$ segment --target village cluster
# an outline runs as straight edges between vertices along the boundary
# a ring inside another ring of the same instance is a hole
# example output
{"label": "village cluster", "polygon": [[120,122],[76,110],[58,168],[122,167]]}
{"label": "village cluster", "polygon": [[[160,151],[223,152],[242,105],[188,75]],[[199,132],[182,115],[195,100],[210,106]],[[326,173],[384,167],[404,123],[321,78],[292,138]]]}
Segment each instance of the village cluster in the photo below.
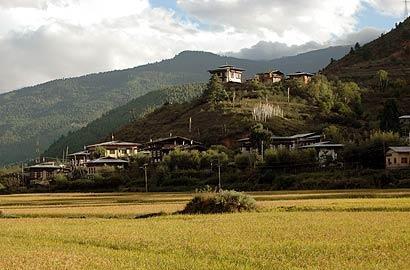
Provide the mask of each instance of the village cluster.
{"label": "village cluster", "polygon": [[[139,154],[146,155],[149,159],[151,164],[159,163],[166,156],[174,150],[195,151],[206,151],[207,149],[204,144],[193,139],[181,136],[174,136],[170,133],[169,137],[152,140],[143,144],[134,142],[126,142],[115,140],[113,135],[111,141],[85,146],[83,151],[78,152],[65,155],[63,162],[58,164],[55,162],[45,162],[30,166],[24,169],[26,178],[31,181],[41,181],[51,179],[58,174],[68,174],[74,170],[80,168],[84,168],[88,175],[92,176],[107,168],[120,169],[125,169],[130,163],[130,158]],[[251,138],[238,138],[237,143],[242,153],[249,152],[263,152],[264,149],[286,149],[290,150],[315,149],[317,162],[323,165],[330,160],[334,162],[338,161],[338,156],[343,151],[344,145],[336,143],[327,140],[323,134],[313,133],[297,134],[290,136],[272,136],[270,143],[261,149],[254,149]],[[404,168],[410,168],[410,147],[397,146],[386,149],[385,162],[387,169]],[[285,79],[296,79],[308,84],[314,75],[306,72],[298,72],[286,75],[278,70],[271,71],[257,74],[253,79],[266,84],[277,83]],[[225,83],[242,83],[244,70],[230,65],[225,65],[213,70],[209,70],[210,74],[215,74]],[[405,126],[410,126],[410,114],[400,117],[401,123]],[[410,134],[410,130],[406,133]]]}

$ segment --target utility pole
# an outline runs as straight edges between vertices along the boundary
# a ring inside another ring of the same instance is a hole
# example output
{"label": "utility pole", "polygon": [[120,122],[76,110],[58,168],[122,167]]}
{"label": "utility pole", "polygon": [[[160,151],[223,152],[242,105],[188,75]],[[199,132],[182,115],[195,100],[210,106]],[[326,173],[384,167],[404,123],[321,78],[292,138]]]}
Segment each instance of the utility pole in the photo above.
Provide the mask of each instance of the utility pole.
{"label": "utility pole", "polygon": [[261,151],[262,163],[264,160],[264,140],[262,140],[261,143]]}
{"label": "utility pole", "polygon": [[222,190],[221,185],[221,163],[219,157],[218,160],[218,191],[221,191]]}
{"label": "utility pole", "polygon": [[189,120],[189,133],[193,132],[192,131],[192,117],[190,117]]}
{"label": "utility pole", "polygon": [[287,95],[288,103],[290,103],[290,87],[288,87],[287,91]]}
{"label": "utility pole", "polygon": [[145,184],[145,192],[148,193],[148,182],[147,169],[147,165],[149,164],[144,164],[144,168]]}

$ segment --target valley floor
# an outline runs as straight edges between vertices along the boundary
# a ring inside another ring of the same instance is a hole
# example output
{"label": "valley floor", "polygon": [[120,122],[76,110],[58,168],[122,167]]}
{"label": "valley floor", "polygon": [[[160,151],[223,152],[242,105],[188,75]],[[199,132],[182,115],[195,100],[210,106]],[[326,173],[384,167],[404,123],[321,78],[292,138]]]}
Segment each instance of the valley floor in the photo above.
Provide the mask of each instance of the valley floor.
{"label": "valley floor", "polygon": [[129,193],[88,194],[82,193],[13,195],[0,197],[0,269],[298,269],[409,269],[410,235],[410,190],[357,190],[351,191],[262,192],[250,194],[258,201],[260,208],[259,212],[218,215],[203,215],[193,216],[169,215],[146,219],[135,219],[136,215],[161,212],[171,213],[181,209],[193,194],[183,193],[155,193],[151,194]]}

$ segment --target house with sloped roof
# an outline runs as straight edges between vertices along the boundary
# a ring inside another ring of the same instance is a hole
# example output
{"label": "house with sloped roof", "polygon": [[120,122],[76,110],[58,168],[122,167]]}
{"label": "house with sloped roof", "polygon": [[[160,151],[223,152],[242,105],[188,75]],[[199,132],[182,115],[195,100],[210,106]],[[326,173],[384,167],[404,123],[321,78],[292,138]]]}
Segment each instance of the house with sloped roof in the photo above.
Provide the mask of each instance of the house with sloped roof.
{"label": "house with sloped roof", "polygon": [[389,147],[388,151],[386,153],[386,158],[385,162],[387,170],[388,169],[395,169],[406,168],[410,168],[410,147],[408,146],[399,146],[397,147]]}
{"label": "house with sloped roof", "polygon": [[272,136],[271,139],[271,144],[273,148],[285,148],[290,149],[290,150],[299,148],[304,146],[313,144],[318,143],[321,141],[322,136],[318,134],[314,133],[305,133],[301,134],[297,134],[290,136]]}
{"label": "house with sloped roof", "polygon": [[320,142],[312,144],[310,144],[299,147],[299,149],[314,149],[316,152],[317,156],[317,160],[321,165],[325,165],[331,163],[336,162],[338,159],[345,146],[344,144],[336,144],[329,141],[323,141],[325,142]]}
{"label": "house with sloped roof", "polygon": [[87,169],[88,174],[92,175],[108,169],[124,169],[128,167],[129,161],[124,160],[116,158],[106,157],[102,157],[97,159],[86,162],[85,165]]}
{"label": "house with sloped roof", "polygon": [[266,72],[262,73],[259,73],[255,75],[254,79],[264,84],[272,84],[277,83],[281,81],[285,78],[285,74],[282,72],[278,70],[274,70]]}
{"label": "house with sloped roof", "polygon": [[308,84],[311,80],[314,75],[314,74],[307,72],[300,72],[300,71],[298,72],[287,74],[288,79],[293,80],[301,80],[304,84]]}
{"label": "house with sloped roof", "polygon": [[[300,148],[304,146],[319,143],[321,142],[322,137],[320,134],[312,133],[304,133],[302,134],[297,134],[289,136],[277,136],[275,135],[271,137],[270,145],[265,145],[265,148],[282,149],[287,149],[292,150]],[[248,137],[237,140],[237,144],[238,143],[242,152],[250,152],[254,150],[252,144],[251,138]]]}
{"label": "house with sloped roof", "polygon": [[200,151],[207,151],[203,144],[192,139],[186,137],[180,136],[172,136],[162,138],[156,139],[149,142],[145,143],[143,150],[149,152],[151,155],[152,162],[158,162],[162,161],[164,156],[168,155],[171,152],[178,149],[180,150],[191,151],[195,150]]}
{"label": "house with sloped roof", "polygon": [[77,152],[67,155],[67,159],[70,165],[74,167],[83,166],[86,162],[90,161],[91,153],[87,150],[83,150],[85,151],[81,151]]}
{"label": "house with sloped roof", "polygon": [[86,146],[86,151],[88,151],[91,155],[94,153],[98,152],[100,153],[102,157],[121,158],[126,158],[137,154],[138,150],[141,146],[141,144],[132,142],[127,142],[112,140],[114,141],[105,142]]}
{"label": "house with sloped roof", "polygon": [[227,64],[219,67],[215,69],[207,71],[212,75],[216,75],[220,78],[223,83],[242,83],[243,72],[246,70],[239,68]]}
{"label": "house with sloped roof", "polygon": [[401,132],[402,136],[408,138],[410,141],[410,115],[404,115],[399,117]]}
{"label": "house with sloped roof", "polygon": [[44,162],[44,163],[33,165],[28,167],[24,169],[25,177],[27,179],[30,181],[44,181],[54,179],[52,178],[58,174],[66,174],[70,171],[64,165],[60,165],[54,162]]}

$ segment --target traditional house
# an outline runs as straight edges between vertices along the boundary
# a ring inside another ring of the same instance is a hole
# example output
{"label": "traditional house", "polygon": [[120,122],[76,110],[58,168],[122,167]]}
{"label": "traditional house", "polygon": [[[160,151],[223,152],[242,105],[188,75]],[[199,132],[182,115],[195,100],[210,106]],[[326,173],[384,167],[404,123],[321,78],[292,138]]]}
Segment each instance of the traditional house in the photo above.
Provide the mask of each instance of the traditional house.
{"label": "traditional house", "polygon": [[[293,150],[308,145],[316,144],[321,142],[322,136],[315,133],[307,133],[305,134],[298,134],[290,136],[272,136],[271,139],[270,145],[265,145],[265,148],[282,149],[287,148],[285,149]],[[250,138],[244,138],[236,141],[240,144],[241,152],[249,152],[253,151],[252,143]]]}
{"label": "traditional house", "polygon": [[40,181],[51,180],[55,175],[60,174],[65,174],[69,171],[66,167],[62,165],[58,165],[57,166],[55,162],[47,162],[39,164],[38,164],[25,168],[25,176],[28,180],[33,181]]}
{"label": "traditional house", "polygon": [[389,169],[410,168],[410,147],[390,147],[386,154],[386,168]]}
{"label": "traditional house", "polygon": [[410,115],[404,115],[400,117],[399,117],[401,129],[402,136],[405,137],[409,138],[410,141]]}
{"label": "traditional house", "polygon": [[237,68],[231,65],[223,65],[218,68],[213,70],[209,70],[209,73],[212,75],[216,74],[224,83],[232,82],[235,83],[242,83],[242,78],[243,72],[246,70],[238,68]]}
{"label": "traditional house", "polygon": [[295,73],[287,74],[287,77],[290,79],[295,80],[302,80],[304,84],[308,84],[311,80],[311,79],[314,75],[314,74],[306,72],[297,72]]}
{"label": "traditional house", "polygon": [[303,134],[298,134],[290,136],[272,136],[271,140],[271,144],[273,148],[285,148],[290,149],[290,150],[299,148],[304,146],[313,144],[318,143],[321,141],[321,135],[317,135],[316,133],[307,133]]}
{"label": "traditional house", "polygon": [[128,161],[120,159],[108,157],[103,157],[97,159],[86,162],[85,165],[87,169],[88,174],[92,175],[108,169],[123,169],[127,167],[129,163]]}
{"label": "traditional house", "polygon": [[168,155],[172,151],[177,149],[184,150],[192,150],[205,151],[206,149],[202,143],[193,140],[185,137],[179,136],[170,136],[170,137],[153,140],[145,144],[144,150],[149,151],[151,155],[152,162],[158,162],[162,161],[164,156]]}
{"label": "traditional house", "polygon": [[67,157],[70,165],[74,167],[83,166],[86,162],[90,161],[90,158],[91,154],[87,150],[83,150],[85,151],[82,151],[70,154]]}
{"label": "traditional house", "polygon": [[102,149],[103,153],[102,152],[102,157],[121,158],[126,158],[130,156],[136,155],[138,153],[138,149],[142,146],[138,143],[129,142],[115,141],[108,141],[110,142],[105,142],[97,144],[86,146],[86,150],[92,155],[98,151],[98,149]]}
{"label": "traditional house", "polygon": [[263,73],[259,73],[255,75],[255,80],[265,84],[272,84],[277,83],[283,80],[285,77],[284,73],[278,70],[273,70],[275,71],[271,71]]}
{"label": "traditional house", "polygon": [[329,142],[320,142],[312,144],[311,144],[299,147],[301,148],[299,149],[312,149],[316,150],[318,163],[319,162],[322,166],[330,162],[336,162],[341,151],[343,150],[344,146],[343,144],[336,144]]}

